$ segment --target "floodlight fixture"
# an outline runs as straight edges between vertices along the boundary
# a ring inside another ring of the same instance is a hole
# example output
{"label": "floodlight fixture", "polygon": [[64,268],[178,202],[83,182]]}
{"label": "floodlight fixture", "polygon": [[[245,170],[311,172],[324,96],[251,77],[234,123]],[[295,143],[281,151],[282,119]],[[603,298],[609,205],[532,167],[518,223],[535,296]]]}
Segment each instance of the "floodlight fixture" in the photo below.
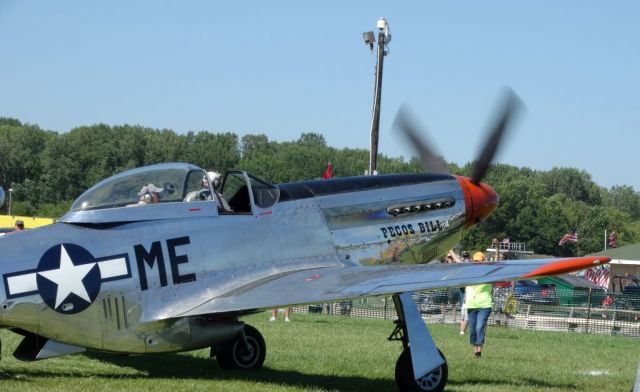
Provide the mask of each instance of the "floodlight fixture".
{"label": "floodlight fixture", "polygon": [[374,31],[368,31],[363,33],[363,37],[364,43],[369,45],[370,49],[370,51],[373,51],[373,49],[375,41],[375,36],[373,32]]}

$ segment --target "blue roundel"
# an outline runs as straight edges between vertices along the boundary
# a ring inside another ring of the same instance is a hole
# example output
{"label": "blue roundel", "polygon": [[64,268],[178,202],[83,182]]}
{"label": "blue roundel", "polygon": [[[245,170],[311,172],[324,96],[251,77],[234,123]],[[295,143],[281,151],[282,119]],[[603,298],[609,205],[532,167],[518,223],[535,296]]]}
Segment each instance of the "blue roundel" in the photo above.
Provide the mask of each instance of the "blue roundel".
{"label": "blue roundel", "polygon": [[52,247],[44,253],[39,262],[37,269],[37,284],[38,290],[44,302],[55,311],[65,314],[73,314],[83,311],[93,303],[100,291],[101,281],[100,271],[96,260],[90,252],[78,245],[65,243]]}

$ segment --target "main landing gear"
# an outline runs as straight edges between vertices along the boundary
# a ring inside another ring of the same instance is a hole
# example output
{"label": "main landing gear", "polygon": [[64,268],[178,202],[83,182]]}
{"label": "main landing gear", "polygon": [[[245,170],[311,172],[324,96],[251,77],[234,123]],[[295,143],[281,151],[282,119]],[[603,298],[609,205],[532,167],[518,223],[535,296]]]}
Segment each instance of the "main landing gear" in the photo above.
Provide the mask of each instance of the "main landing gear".
{"label": "main landing gear", "polygon": [[[395,380],[400,391],[419,392],[440,392],[444,390],[448,377],[448,368],[446,360],[442,354],[436,347],[418,311],[410,293],[403,293],[392,296],[399,319],[395,321],[395,328],[388,339],[401,341],[403,350],[397,361],[395,369]],[[264,339],[257,329],[249,325],[245,324],[241,333],[230,339],[211,347],[211,357],[217,357],[220,368],[225,369],[255,370],[263,366],[266,354],[266,347]]]}
{"label": "main landing gear", "polygon": [[255,370],[261,368],[264,362],[266,354],[266,347],[264,339],[257,329],[249,325],[245,324],[242,332],[237,336],[229,340],[211,347],[211,357],[216,357],[220,368],[224,369]]}
{"label": "main landing gear", "polygon": [[395,327],[388,340],[398,340],[402,342],[403,350],[396,363],[395,372],[395,381],[400,391],[423,391],[440,392],[444,390],[448,377],[448,368],[446,360],[440,351],[436,347],[411,297],[411,293],[394,294],[393,298],[399,320],[394,321]]}

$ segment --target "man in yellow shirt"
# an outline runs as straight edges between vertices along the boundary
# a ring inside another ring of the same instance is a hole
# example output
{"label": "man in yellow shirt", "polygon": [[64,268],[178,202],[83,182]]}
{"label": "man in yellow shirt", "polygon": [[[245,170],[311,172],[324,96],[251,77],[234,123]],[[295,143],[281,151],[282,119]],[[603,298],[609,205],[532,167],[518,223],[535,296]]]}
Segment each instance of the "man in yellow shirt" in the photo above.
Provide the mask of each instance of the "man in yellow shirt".
{"label": "man in yellow shirt", "polygon": [[[470,344],[474,346],[474,354],[476,358],[481,358],[481,354],[485,339],[485,333],[487,324],[492,308],[492,284],[481,284],[479,285],[467,286],[465,289],[465,307],[467,310],[467,316],[469,324],[470,334]],[[485,255],[481,252],[476,252],[473,256],[473,262],[485,262]]]}

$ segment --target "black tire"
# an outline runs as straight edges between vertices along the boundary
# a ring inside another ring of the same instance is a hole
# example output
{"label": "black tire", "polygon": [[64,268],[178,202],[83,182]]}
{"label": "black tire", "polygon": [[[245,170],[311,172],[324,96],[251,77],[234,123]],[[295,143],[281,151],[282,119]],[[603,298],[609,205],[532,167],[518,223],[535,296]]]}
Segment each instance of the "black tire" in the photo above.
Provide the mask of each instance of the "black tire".
{"label": "black tire", "polygon": [[220,369],[254,370],[259,369],[263,366],[266,354],[266,345],[263,337],[257,329],[249,325],[244,325],[244,331],[249,348],[248,349],[241,334],[229,341],[217,345],[213,347]]}
{"label": "black tire", "polygon": [[401,392],[422,392],[426,391],[433,392],[440,392],[444,390],[448,377],[448,367],[446,359],[440,350],[437,350],[445,361],[443,365],[416,381],[414,377],[410,350],[404,350],[398,358],[395,369],[395,380],[398,387]]}

